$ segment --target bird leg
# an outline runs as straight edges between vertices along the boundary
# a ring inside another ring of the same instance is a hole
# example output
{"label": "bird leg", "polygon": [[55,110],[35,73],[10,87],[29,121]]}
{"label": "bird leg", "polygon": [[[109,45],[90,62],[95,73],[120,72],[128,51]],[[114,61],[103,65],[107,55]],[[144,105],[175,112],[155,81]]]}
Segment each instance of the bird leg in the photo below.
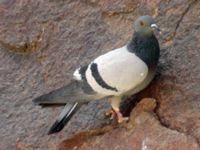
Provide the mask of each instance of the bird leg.
{"label": "bird leg", "polygon": [[113,108],[116,114],[118,123],[121,123],[129,120],[129,117],[123,117],[123,116],[119,109],[115,109]]}
{"label": "bird leg", "polygon": [[118,123],[121,123],[128,120],[130,118],[126,117],[123,117],[122,113],[121,113],[119,108],[120,108],[121,97],[113,97],[115,98],[111,98],[111,103],[112,109],[115,113],[115,116],[117,116]]}

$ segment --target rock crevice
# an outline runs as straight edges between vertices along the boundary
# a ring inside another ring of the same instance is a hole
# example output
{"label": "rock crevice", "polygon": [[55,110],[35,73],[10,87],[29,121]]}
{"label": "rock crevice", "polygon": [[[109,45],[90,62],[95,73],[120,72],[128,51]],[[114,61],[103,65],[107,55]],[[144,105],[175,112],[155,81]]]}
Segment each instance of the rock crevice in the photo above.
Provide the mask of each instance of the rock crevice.
{"label": "rock crevice", "polygon": [[188,12],[191,8],[192,10],[192,7],[199,1],[197,0],[191,0],[191,1],[183,12],[178,20],[178,22],[176,24],[174,32],[174,38],[176,35],[176,33],[179,28],[180,25],[185,16]]}

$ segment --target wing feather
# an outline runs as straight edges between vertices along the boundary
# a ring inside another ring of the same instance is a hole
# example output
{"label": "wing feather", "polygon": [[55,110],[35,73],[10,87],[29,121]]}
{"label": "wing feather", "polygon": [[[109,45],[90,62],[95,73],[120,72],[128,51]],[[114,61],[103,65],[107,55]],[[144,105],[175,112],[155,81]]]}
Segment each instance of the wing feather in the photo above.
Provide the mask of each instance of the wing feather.
{"label": "wing feather", "polygon": [[[90,85],[96,92],[107,95],[119,95],[134,88],[143,81],[146,77],[148,73],[148,68],[146,64],[138,57],[133,53],[132,53],[127,50],[127,46],[123,47],[107,53],[96,58],[89,66],[89,67],[86,72],[86,76],[87,80]],[[112,87],[116,87],[117,91],[110,90],[105,88],[98,84],[93,73],[92,72],[91,67],[93,63],[97,64],[97,68],[99,73],[101,77],[104,81],[106,83]]]}

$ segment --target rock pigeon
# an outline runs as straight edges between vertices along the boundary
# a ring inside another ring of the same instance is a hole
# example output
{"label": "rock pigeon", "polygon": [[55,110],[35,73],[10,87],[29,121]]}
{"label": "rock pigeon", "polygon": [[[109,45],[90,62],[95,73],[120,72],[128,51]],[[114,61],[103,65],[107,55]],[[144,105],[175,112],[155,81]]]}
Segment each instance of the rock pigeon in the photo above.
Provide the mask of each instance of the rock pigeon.
{"label": "rock pigeon", "polygon": [[76,69],[73,75],[74,80],[69,84],[61,88],[39,97],[32,101],[36,104],[42,105],[49,104],[67,104],[54,124],[50,129],[49,134],[57,132],[61,130],[65,125],[68,121],[72,115],[77,109],[82,104],[92,100],[98,100],[107,98],[111,103],[112,108],[116,115],[119,123],[127,120],[127,117],[123,117],[119,109],[121,100],[139,92],[145,88],[151,82],[155,75],[160,53],[159,43],[154,34],[154,29],[159,30],[153,18],[149,16],[140,16],[134,23],[134,33],[132,38],[130,42],[126,45],[120,48],[115,49],[100,56],[95,59],[89,64]]}

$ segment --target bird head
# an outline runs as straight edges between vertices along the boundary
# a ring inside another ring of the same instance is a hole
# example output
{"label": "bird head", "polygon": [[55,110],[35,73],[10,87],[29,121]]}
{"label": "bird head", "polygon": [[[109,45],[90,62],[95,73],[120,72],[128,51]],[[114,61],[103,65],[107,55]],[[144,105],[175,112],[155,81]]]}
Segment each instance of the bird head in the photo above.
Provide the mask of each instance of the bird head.
{"label": "bird head", "polygon": [[142,16],[140,17],[135,21],[134,26],[135,32],[136,32],[142,35],[147,35],[145,36],[149,35],[152,35],[155,29],[156,30],[160,32],[161,32],[161,31],[156,24],[154,19],[150,16]]}

